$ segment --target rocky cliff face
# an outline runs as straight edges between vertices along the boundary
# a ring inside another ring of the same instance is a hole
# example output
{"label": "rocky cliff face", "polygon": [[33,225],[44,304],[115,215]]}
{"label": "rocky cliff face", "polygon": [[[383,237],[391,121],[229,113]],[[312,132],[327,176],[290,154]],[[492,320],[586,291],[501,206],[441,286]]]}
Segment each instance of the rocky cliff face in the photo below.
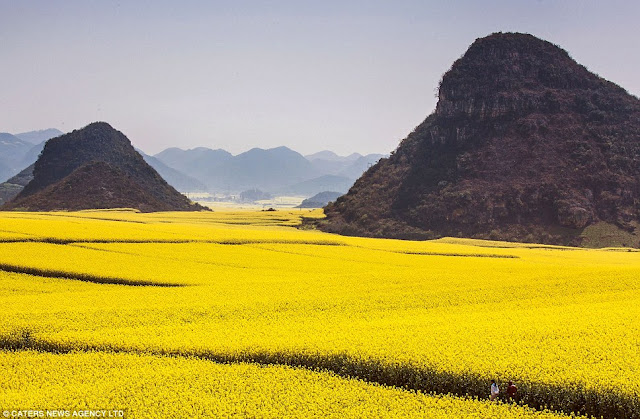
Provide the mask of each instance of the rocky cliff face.
{"label": "rocky cliff face", "polygon": [[618,86],[599,77],[571,59],[567,52],[552,44],[529,35],[499,33],[477,40],[442,78],[436,110],[405,139],[389,159],[384,159],[359,179],[349,193],[325,209],[328,217],[323,228],[329,231],[372,236],[425,238],[451,236],[578,244],[575,238],[583,228],[601,221],[613,224],[624,230],[633,231],[639,219],[640,179],[640,101]]}

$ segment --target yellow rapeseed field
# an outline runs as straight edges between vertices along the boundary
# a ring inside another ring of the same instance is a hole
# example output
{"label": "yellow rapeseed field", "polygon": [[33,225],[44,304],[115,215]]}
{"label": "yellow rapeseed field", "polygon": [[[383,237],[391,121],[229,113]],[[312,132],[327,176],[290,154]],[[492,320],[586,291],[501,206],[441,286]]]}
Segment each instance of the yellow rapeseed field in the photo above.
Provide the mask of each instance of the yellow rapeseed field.
{"label": "yellow rapeseed field", "polygon": [[[321,217],[321,211],[268,211],[142,214],[131,211],[91,211],[72,213],[0,213],[0,304],[2,311],[0,365],[0,408],[101,406],[127,409],[129,417],[164,417],[174,410],[209,415],[322,417],[403,416],[442,417],[526,417],[537,414],[524,408],[456,397],[488,398],[490,380],[495,378],[504,390],[509,379],[517,383],[521,405],[607,417],[640,417],[640,252],[617,249],[593,250],[456,239],[416,242],[345,237],[294,228],[303,217]],[[88,396],[80,399],[76,386],[89,381]]]}
{"label": "yellow rapeseed field", "polygon": [[0,353],[0,367],[4,373],[0,377],[0,383],[4,391],[0,395],[0,405],[4,411],[15,411],[26,406],[47,406],[59,410],[96,410],[96,405],[109,412],[123,411],[126,418],[150,417],[155,418],[247,417],[274,418],[370,418],[426,417],[436,419],[462,418],[469,419],[511,417],[525,419],[552,419],[560,416],[547,412],[537,412],[515,406],[467,400],[444,396],[433,396],[367,383],[354,379],[343,379],[334,374],[274,365],[262,366],[243,363],[227,365],[190,358],[183,359],[134,354],[100,353],[95,352],[58,355],[30,351]]}

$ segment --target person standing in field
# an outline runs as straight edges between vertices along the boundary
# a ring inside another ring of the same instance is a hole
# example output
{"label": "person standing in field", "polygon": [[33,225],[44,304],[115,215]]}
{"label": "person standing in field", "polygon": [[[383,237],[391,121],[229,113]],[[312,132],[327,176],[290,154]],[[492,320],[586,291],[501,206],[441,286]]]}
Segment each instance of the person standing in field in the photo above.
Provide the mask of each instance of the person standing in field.
{"label": "person standing in field", "polygon": [[490,395],[490,399],[491,401],[495,401],[498,396],[499,392],[499,388],[495,380],[491,380]]}
{"label": "person standing in field", "polygon": [[511,381],[509,381],[508,386],[506,391],[508,399],[511,401],[515,401],[515,399],[517,392],[517,388],[513,382]]}

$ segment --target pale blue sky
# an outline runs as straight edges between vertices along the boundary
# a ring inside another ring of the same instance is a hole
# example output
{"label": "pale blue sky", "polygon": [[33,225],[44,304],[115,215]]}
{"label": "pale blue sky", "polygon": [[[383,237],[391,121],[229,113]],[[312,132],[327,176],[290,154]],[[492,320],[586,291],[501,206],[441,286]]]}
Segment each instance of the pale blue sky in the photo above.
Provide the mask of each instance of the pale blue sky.
{"label": "pale blue sky", "polygon": [[171,146],[224,148],[235,153],[254,147],[288,146],[305,154],[328,148],[340,153],[388,152],[435,108],[438,79],[475,39],[497,31],[528,32],[562,46],[580,63],[638,96],[640,92],[640,47],[640,1],[498,1],[138,1],[58,1],[0,0],[0,55],[3,60],[0,81],[0,131],[17,132],[52,127],[68,131],[98,120],[108,121],[149,154]]}

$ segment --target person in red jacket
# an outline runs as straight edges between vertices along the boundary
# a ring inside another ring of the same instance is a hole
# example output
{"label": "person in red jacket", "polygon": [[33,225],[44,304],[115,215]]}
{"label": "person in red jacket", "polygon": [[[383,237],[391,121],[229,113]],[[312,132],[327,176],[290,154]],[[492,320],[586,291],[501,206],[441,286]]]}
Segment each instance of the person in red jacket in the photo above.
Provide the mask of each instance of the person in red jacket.
{"label": "person in red jacket", "polygon": [[517,388],[513,382],[511,381],[509,381],[508,386],[506,391],[507,395],[507,398],[511,401],[515,401],[515,399],[517,392]]}

